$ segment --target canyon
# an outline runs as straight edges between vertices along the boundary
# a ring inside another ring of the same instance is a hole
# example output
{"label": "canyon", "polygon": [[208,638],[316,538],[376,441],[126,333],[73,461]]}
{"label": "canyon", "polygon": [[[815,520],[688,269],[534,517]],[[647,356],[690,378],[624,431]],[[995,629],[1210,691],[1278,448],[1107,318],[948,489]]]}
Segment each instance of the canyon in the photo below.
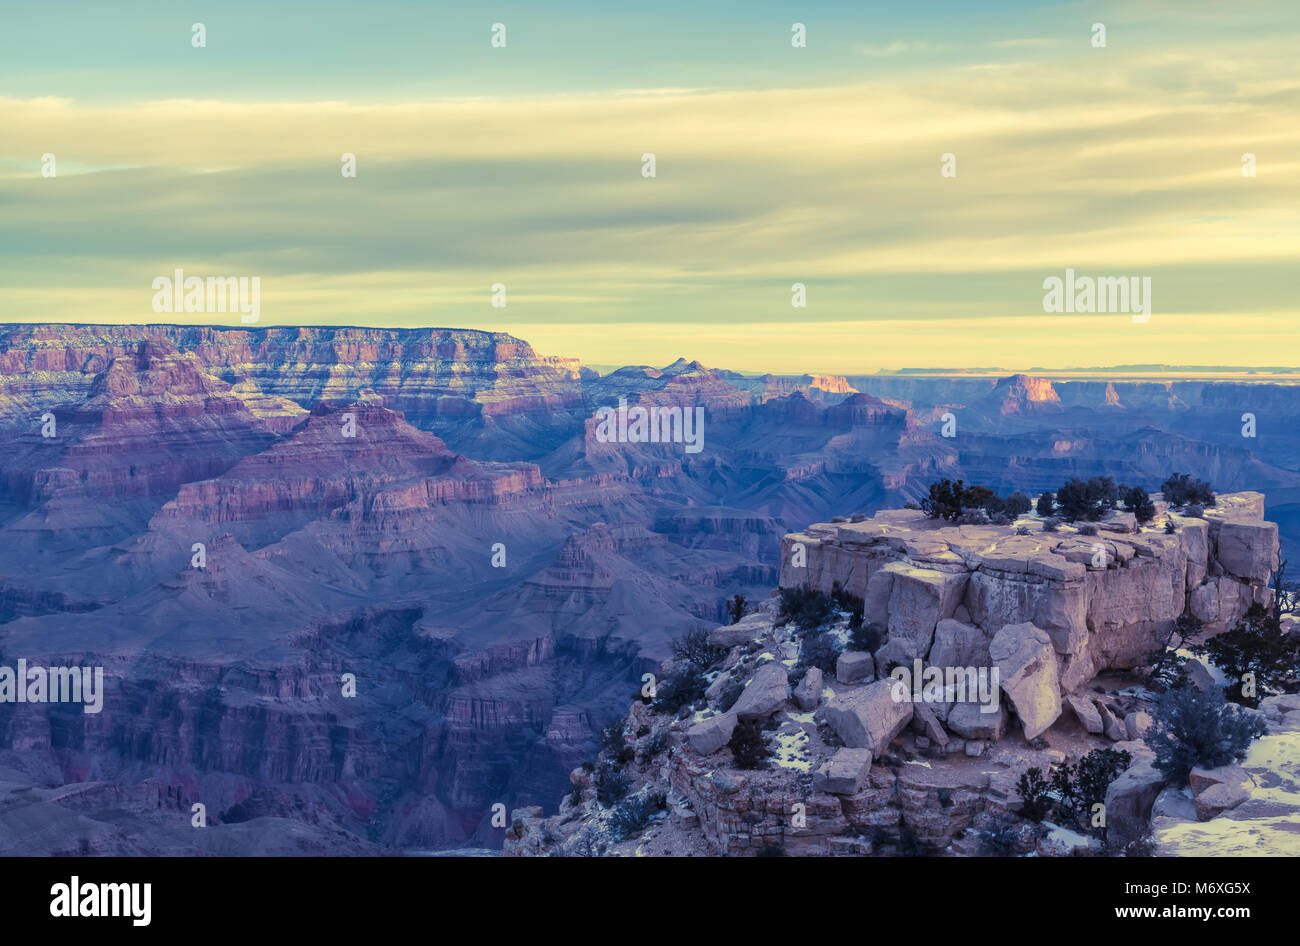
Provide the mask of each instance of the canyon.
{"label": "canyon", "polygon": [[[1072,672],[1130,661],[1173,608],[1176,571],[1205,621],[1226,621],[1256,594],[1251,560],[1210,575],[1212,559],[1183,544],[1215,523],[1191,524],[1177,541],[1106,534],[1108,562],[1159,571],[1170,593],[1141,598],[1129,578],[1097,578],[1065,537],[1049,549],[1010,540],[974,571],[962,542],[932,549],[898,539],[898,510],[940,476],[1034,494],[1074,476],[1107,475],[1154,490],[1175,469],[1211,480],[1222,494],[1245,492],[1250,521],[1278,523],[1281,559],[1300,547],[1300,388],[1286,383],[744,374],[687,361],[596,372],[567,357],[544,357],[510,334],[458,329],[12,324],[0,330],[0,662],[104,667],[104,711],[91,717],[67,705],[0,704],[0,847],[7,853],[381,853],[502,846],[507,829],[493,824],[493,806],[554,808],[579,764],[595,756],[602,726],[626,715],[629,699],[685,630],[722,624],[731,595],[759,602],[791,579],[792,542],[804,541],[814,585],[842,574],[868,602],[948,609],[943,585],[966,570],[964,595],[994,622],[1040,594],[1032,616]],[[597,412],[620,404],[704,409],[702,450],[689,454],[680,444],[603,442]],[[1258,436],[1242,437],[1244,412],[1258,418]],[[192,828],[194,804],[207,809],[207,829]],[[944,415],[956,418],[956,436],[943,436]]]}

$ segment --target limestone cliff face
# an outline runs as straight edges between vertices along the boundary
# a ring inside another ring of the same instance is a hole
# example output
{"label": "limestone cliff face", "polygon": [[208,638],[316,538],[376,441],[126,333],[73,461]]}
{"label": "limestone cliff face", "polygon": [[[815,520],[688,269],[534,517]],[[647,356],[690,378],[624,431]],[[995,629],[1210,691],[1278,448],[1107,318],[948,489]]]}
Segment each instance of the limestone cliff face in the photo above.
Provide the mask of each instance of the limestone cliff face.
{"label": "limestone cliff face", "polygon": [[954,526],[928,518],[920,510],[889,510],[862,521],[819,523],[783,538],[781,586],[806,586],[829,593],[836,584],[865,600],[865,619],[887,629],[902,658],[925,658],[940,620],[955,618],[975,626],[990,638],[1005,625],[1028,621],[1047,632],[1061,663],[1061,682],[1068,693],[1085,684],[1100,670],[1130,668],[1164,644],[1178,615],[1189,612],[1214,632],[1234,623],[1252,603],[1270,603],[1269,575],[1278,565],[1278,526],[1263,520],[1263,495],[1245,492],[1221,495],[1203,519],[1178,516],[1161,503],[1150,526],[1135,532],[1131,515],[1120,515],[1099,524],[1097,535],[1086,535],[1068,525],[1046,533],[1037,517],[1027,516],[1013,526]]}

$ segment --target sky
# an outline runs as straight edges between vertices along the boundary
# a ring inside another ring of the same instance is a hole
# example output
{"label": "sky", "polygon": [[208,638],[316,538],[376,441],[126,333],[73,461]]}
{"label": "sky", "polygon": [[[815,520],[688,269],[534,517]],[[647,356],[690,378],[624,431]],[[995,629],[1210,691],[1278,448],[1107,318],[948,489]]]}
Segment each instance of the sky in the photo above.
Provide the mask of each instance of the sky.
{"label": "sky", "polygon": [[[258,277],[261,324],[444,326],[512,332],[547,353],[599,364],[666,364],[681,356],[733,370],[845,373],[945,366],[1055,367],[1136,364],[1300,365],[1300,72],[1300,5],[1286,0],[1219,2],[675,3],[102,3],[5,0],[0,17],[0,321],[241,323],[240,313],[155,313],[153,280],[173,274]],[[1152,315],[1044,311],[1045,279],[1077,276],[1150,278]],[[356,155],[356,177],[341,174],[344,153]],[[792,46],[793,24],[804,24],[807,46]],[[492,46],[494,24],[505,24],[505,46]],[[654,154],[655,176],[645,177],[643,155]]]}

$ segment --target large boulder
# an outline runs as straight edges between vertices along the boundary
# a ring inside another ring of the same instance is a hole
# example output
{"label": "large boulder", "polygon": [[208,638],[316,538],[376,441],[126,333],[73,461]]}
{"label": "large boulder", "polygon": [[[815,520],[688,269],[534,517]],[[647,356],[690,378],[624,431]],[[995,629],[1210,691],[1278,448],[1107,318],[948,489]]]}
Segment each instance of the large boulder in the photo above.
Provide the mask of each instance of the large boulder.
{"label": "large boulder", "polygon": [[748,643],[759,638],[771,628],[771,621],[757,615],[749,615],[736,624],[720,626],[708,634],[708,642],[715,647],[729,649],[737,645]]}
{"label": "large boulder", "polygon": [[964,595],[967,578],[967,572],[948,572],[916,567],[900,563],[892,563],[883,570],[893,573],[888,609],[888,623],[889,639],[903,646],[908,657],[913,658],[924,657],[930,649],[938,621],[951,616]]}
{"label": "large boulder", "polygon": [[1207,821],[1246,802],[1250,797],[1250,792],[1241,784],[1219,783],[1211,786],[1194,796],[1194,807],[1198,821]]}
{"label": "large boulder", "polygon": [[849,748],[867,748],[876,757],[880,756],[911,719],[913,711],[910,701],[894,699],[895,680],[879,680],[854,693],[838,695],[826,704],[823,711],[826,721]]}
{"label": "large boulder", "polygon": [[820,702],[823,686],[823,673],[818,667],[812,667],[807,670],[803,678],[793,691],[792,696],[795,703],[801,710],[807,711],[816,709]]}
{"label": "large boulder", "polygon": [[1098,700],[1097,707],[1103,721],[1105,735],[1113,741],[1120,742],[1126,741],[1130,738],[1128,732],[1126,724],[1119,714],[1103,703]]}
{"label": "large boulder", "polygon": [[693,725],[686,733],[687,744],[696,753],[706,756],[718,751],[729,742],[737,723],[737,715],[733,712],[727,712],[701,721]]}
{"label": "large boulder", "polygon": [[745,721],[763,719],[768,717],[784,706],[788,696],[788,677],[784,668],[779,664],[774,662],[763,665],[749,682],[732,709],[738,718]]}
{"label": "large boulder", "polygon": [[944,619],[938,622],[928,660],[929,665],[943,668],[952,667],[986,667],[990,666],[989,649],[989,640],[978,627],[952,619]]}
{"label": "large boulder", "polygon": [[840,684],[849,685],[872,679],[874,675],[874,661],[872,656],[869,652],[861,651],[847,651],[839,655],[836,667],[836,679]]}
{"label": "large boulder", "polygon": [[1065,697],[1065,701],[1088,733],[1101,734],[1105,732],[1105,724],[1101,715],[1092,699],[1085,694],[1071,694]]}
{"label": "large boulder", "polygon": [[872,752],[864,748],[841,748],[825,763],[819,769],[814,780],[814,788],[829,794],[844,795],[853,795],[859,793],[866,785],[872,762]]}
{"label": "large boulder", "polygon": [[1137,762],[1112,782],[1107,790],[1104,802],[1107,822],[1107,836],[1122,846],[1139,839],[1146,833],[1153,805],[1165,783],[1164,776],[1148,762]]}
{"label": "large boulder", "polygon": [[1234,786],[1251,787],[1255,784],[1252,777],[1242,766],[1230,764],[1211,769],[1199,766],[1194,768],[1189,772],[1188,783],[1194,796],[1216,785],[1224,784]]}
{"label": "large boulder", "polygon": [[933,711],[928,704],[922,702],[913,704],[914,717],[913,722],[914,727],[919,723],[921,731],[925,737],[930,739],[941,747],[947,746],[950,740],[946,732]]}
{"label": "large boulder", "polygon": [[990,645],[990,656],[999,673],[1001,687],[1011,701],[1023,725],[1026,739],[1032,739],[1044,732],[1060,715],[1061,703],[1057,664],[1051,637],[1030,622],[1004,626],[994,637]]}
{"label": "large boulder", "polygon": [[1125,717],[1125,726],[1130,740],[1142,739],[1154,724],[1153,716],[1144,711],[1129,712]]}
{"label": "large boulder", "polygon": [[713,703],[719,699],[727,688],[731,683],[731,674],[727,671],[722,671],[705,690],[705,698],[709,703]]}
{"label": "large boulder", "polygon": [[970,702],[958,702],[948,712],[946,722],[947,728],[963,738],[994,742],[1002,738],[1006,724],[1006,712],[1000,705],[994,712],[984,712],[981,704]]}
{"label": "large boulder", "polygon": [[1255,582],[1267,582],[1272,571],[1277,567],[1279,548],[1277,523],[1231,519],[1222,522],[1217,535],[1218,550],[1217,559],[1227,572],[1239,578]]}

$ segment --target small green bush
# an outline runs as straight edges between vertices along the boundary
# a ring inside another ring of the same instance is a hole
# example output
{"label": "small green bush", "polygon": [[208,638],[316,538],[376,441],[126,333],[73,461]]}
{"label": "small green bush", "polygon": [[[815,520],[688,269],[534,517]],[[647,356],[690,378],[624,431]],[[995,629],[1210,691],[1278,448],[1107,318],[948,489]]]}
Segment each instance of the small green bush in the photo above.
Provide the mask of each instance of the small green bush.
{"label": "small green bush", "polygon": [[831,597],[822,592],[802,586],[781,589],[779,597],[779,612],[781,622],[794,622],[803,633],[808,633],[818,630],[831,620],[834,614],[835,608]]}
{"label": "small green bush", "polygon": [[1216,690],[1203,692],[1189,686],[1168,691],[1160,696],[1154,715],[1154,723],[1143,738],[1155,754],[1154,766],[1178,787],[1186,784],[1191,769],[1200,766],[1213,768],[1232,763],[1246,751],[1251,741],[1268,732],[1265,723],[1252,713],[1226,701],[1223,695]]}
{"label": "small green bush", "polygon": [[825,673],[834,673],[840,652],[830,635],[824,633],[814,636],[805,638],[800,646],[799,662],[804,668],[811,667],[817,667]]}
{"label": "small green bush", "polygon": [[646,793],[624,798],[614,807],[610,822],[615,839],[621,841],[640,834],[651,822],[654,816],[666,807],[666,796],[662,793]]}
{"label": "small green bush", "polygon": [[674,667],[667,678],[660,682],[656,688],[656,696],[652,705],[656,712],[675,713],[701,699],[708,684],[702,669],[693,663],[684,663]]}
{"label": "small green bush", "polygon": [[1134,514],[1135,518],[1138,523],[1150,522],[1154,517],[1156,510],[1154,504],[1145,490],[1140,487],[1123,488],[1122,496],[1125,507]]}
{"label": "small green bush", "polygon": [[748,721],[737,724],[728,745],[733,755],[736,766],[742,769],[757,769],[765,767],[771,754],[759,723],[755,721]]}
{"label": "small green bush", "polygon": [[1244,697],[1240,683],[1246,674],[1253,675],[1257,694],[1263,695],[1268,691],[1293,692],[1300,677],[1300,638],[1283,635],[1279,621],[1271,611],[1255,602],[1231,629],[1211,638],[1203,644],[1192,647],[1195,653],[1208,655],[1232,681],[1225,692],[1230,700],[1248,705],[1255,705],[1258,698]]}
{"label": "small green bush", "polygon": [[1041,822],[1052,809],[1051,788],[1050,783],[1039,768],[1033,768],[1022,773],[1017,784],[1017,791],[1022,800],[1021,814],[1030,821]]}
{"label": "small green bush", "polygon": [[672,641],[670,646],[675,661],[689,663],[702,670],[706,670],[725,655],[726,651],[709,643],[708,639],[709,631],[702,627],[694,627]]}
{"label": "small green bush", "polygon": [[1032,504],[1028,496],[1017,490],[1010,494],[1005,501],[1003,510],[1009,517],[1013,518],[1022,515],[1030,510]]}
{"label": "small green bush", "polygon": [[629,787],[629,780],[618,765],[605,760],[597,770],[595,777],[596,796],[599,803],[605,807],[609,807],[617,803],[627,794]]}
{"label": "small green bush", "polygon": [[1073,477],[1056,492],[1056,501],[1060,508],[1062,517],[1071,522],[1080,520],[1097,521],[1115,508],[1119,500],[1118,487],[1110,476],[1098,476],[1085,481]]}
{"label": "small green bush", "polygon": [[874,654],[880,647],[884,638],[884,633],[878,625],[872,624],[860,625],[852,630],[851,639],[852,649],[859,651],[865,651]]}
{"label": "small green bush", "polygon": [[1184,506],[1190,504],[1201,506],[1216,506],[1217,499],[1208,481],[1194,479],[1187,474],[1175,472],[1161,486],[1160,491],[1164,500],[1172,506]]}

